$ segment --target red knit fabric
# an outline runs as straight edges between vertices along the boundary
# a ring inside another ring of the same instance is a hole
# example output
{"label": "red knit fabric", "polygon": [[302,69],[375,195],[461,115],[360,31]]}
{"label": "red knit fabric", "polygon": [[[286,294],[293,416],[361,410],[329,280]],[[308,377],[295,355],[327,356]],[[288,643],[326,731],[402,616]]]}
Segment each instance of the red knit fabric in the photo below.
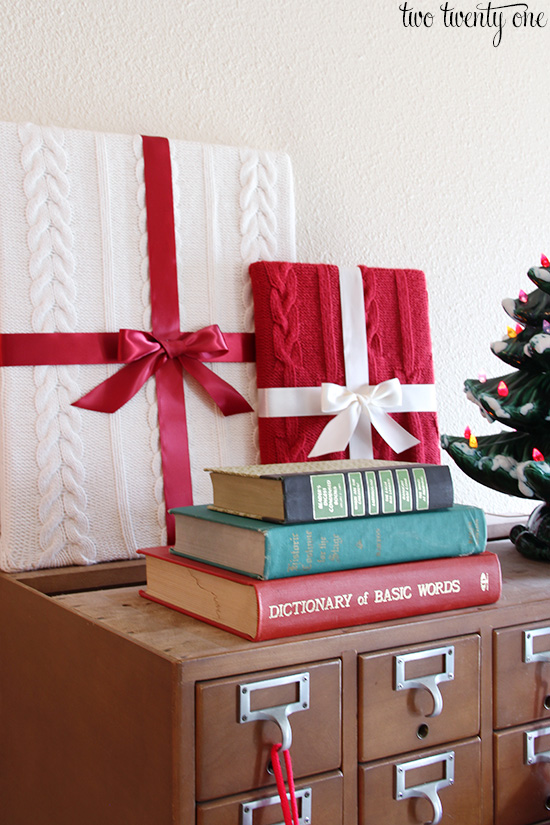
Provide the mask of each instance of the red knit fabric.
{"label": "red knit fabric", "polygon": [[[278,387],[320,386],[323,381],[345,385],[338,268],[332,265],[261,261],[250,266],[255,312],[257,377],[259,388]],[[404,384],[432,384],[434,380],[427,293],[424,273],[417,270],[398,270],[361,267],[364,291],[370,385],[396,377]],[[261,461],[265,463],[305,461],[329,418],[325,415],[288,418],[259,418]],[[391,414],[399,423],[420,440],[420,444],[398,455],[373,431],[374,454],[376,458],[433,463],[440,463],[439,435],[436,414],[432,412]],[[347,452],[323,455],[320,460],[347,458]]]}

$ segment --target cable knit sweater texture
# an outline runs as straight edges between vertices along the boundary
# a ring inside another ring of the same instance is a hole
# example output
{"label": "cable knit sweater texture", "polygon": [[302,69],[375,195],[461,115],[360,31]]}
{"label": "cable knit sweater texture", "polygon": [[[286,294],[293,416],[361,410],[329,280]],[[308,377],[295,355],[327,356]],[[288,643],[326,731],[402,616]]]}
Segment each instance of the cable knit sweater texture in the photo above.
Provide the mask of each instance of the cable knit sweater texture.
{"label": "cable knit sweater texture", "polygon": [[[338,270],[337,266],[260,261],[251,265],[250,270],[254,298],[258,387],[295,387],[318,386],[323,382],[345,384]],[[376,384],[396,376],[403,384],[433,384],[434,380],[427,291],[424,274],[417,270],[378,269],[361,266],[365,307],[370,384]],[[325,415],[259,419],[261,460],[265,463],[308,460],[308,454],[328,420]],[[436,412],[411,412],[391,415],[420,440],[420,444],[397,456],[375,431],[372,436],[375,458],[440,463],[439,439]],[[321,457],[325,460],[347,457],[345,453],[332,453]]]}
{"label": "cable knit sweater texture", "polygon": [[[127,329],[151,330],[147,225],[141,136],[110,135],[27,124],[1,123],[0,128],[0,333],[99,332]],[[99,365],[4,367],[0,372],[0,569],[13,570],[81,564],[136,557],[138,548],[166,543],[165,514],[155,378],[122,408],[112,415],[81,410],[70,405],[120,367]],[[285,155],[238,148],[170,140],[181,329],[189,332],[215,322],[225,332],[253,332],[253,305],[247,265],[260,258],[295,257],[293,183],[289,159]],[[207,504],[211,497],[210,481],[203,468],[210,465],[257,462],[257,421],[253,413],[225,418],[193,379],[184,378],[186,410],[190,446],[194,501]],[[211,366],[255,406],[255,365],[226,363]]]}

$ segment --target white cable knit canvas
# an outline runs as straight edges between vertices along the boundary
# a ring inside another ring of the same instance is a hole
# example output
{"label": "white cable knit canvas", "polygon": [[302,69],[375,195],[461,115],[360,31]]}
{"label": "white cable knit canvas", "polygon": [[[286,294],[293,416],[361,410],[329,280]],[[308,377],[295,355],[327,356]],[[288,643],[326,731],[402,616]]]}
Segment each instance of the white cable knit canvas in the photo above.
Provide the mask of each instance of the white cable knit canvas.
{"label": "white cable knit canvas", "polygon": [[[77,332],[117,332],[121,328],[151,330],[142,138],[5,123],[0,124],[0,333]],[[106,415],[70,405],[121,367],[109,365],[1,367],[0,377],[0,569],[11,571],[135,558],[137,548],[166,543],[165,512],[154,377],[119,411]],[[295,260],[293,182],[288,156],[254,150],[170,140],[181,331],[193,331],[217,323],[223,332],[253,332],[253,305],[247,266],[258,259]],[[193,378],[184,379],[194,501],[201,504],[211,500],[210,478],[203,467],[258,463],[256,413],[225,417]],[[256,407],[255,365],[224,362],[210,366]]]}

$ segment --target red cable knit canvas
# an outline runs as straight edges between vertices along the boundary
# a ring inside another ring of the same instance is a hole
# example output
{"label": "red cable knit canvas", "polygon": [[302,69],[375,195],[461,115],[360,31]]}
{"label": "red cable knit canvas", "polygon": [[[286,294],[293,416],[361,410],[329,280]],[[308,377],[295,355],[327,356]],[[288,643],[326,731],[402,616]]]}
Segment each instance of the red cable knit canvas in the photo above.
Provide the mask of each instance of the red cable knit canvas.
{"label": "red cable knit canvas", "polygon": [[[250,266],[255,313],[257,376],[260,397],[265,388],[287,388],[320,387],[325,381],[345,387],[346,379],[342,309],[340,294],[340,269],[332,265],[261,261]],[[420,271],[370,268],[356,267],[359,299],[363,297],[368,359],[368,385],[373,386],[397,378],[401,385],[433,385],[434,379],[427,293],[424,273]],[[275,417],[259,417],[259,427],[261,462],[266,463],[306,461],[324,427],[335,416],[292,414],[286,410]],[[372,445],[374,458],[433,463],[440,463],[439,435],[435,409],[420,407],[417,411],[390,413],[391,417],[420,442],[397,454],[372,427]],[[348,448],[317,456],[324,460],[346,458],[350,453]],[[359,324],[364,319],[359,308]]]}

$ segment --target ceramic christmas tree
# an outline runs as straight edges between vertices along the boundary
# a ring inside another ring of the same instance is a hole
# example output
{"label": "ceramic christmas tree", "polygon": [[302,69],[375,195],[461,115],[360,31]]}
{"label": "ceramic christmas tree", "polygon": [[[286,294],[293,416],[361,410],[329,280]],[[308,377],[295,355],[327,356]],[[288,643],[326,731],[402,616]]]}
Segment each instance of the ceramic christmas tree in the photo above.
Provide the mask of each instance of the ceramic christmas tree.
{"label": "ceramic christmas tree", "polygon": [[463,437],[442,435],[442,446],[465,473],[475,480],[492,489],[515,496],[545,502],[533,511],[526,526],[513,527],[510,537],[522,555],[534,559],[550,561],[550,465],[545,457],[550,460],[550,261],[543,256],[540,267],[530,269],[527,274],[537,288],[528,294],[522,290],[517,299],[505,299],[501,304],[514,323],[508,330],[506,338],[491,345],[492,352],[516,371],[491,379],[467,379],[463,385],[468,398],[477,404],[483,416],[492,422],[497,421],[511,429],[494,435],[475,437],[467,427]]}

